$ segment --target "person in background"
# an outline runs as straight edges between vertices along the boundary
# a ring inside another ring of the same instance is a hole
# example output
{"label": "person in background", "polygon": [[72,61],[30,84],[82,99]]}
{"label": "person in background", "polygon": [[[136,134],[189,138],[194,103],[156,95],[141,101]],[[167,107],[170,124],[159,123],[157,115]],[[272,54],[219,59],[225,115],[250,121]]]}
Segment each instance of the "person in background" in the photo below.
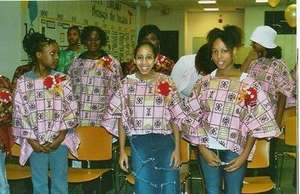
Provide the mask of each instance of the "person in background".
{"label": "person in background", "polygon": [[179,168],[180,162],[180,137],[179,126],[184,114],[180,106],[180,99],[175,87],[169,76],[154,71],[154,67],[158,56],[157,48],[149,42],[140,42],[135,49],[134,58],[134,62],[139,70],[132,74],[128,75],[122,81],[120,89],[113,95],[108,109],[102,124],[109,132],[119,137],[120,149],[120,155],[119,162],[121,169],[127,172],[129,171],[128,157],[125,151],[125,141],[127,135],[131,146],[132,165],[133,173],[135,176],[135,194],[180,194]]}
{"label": "person in background", "polygon": [[[155,25],[148,24],[150,25],[144,25],[140,30],[138,36],[137,44],[141,43],[142,42],[149,42],[153,44],[156,48],[158,50],[158,54],[157,61],[153,69],[157,72],[164,73],[162,74],[170,75],[173,67],[174,65],[174,61],[165,56],[160,53],[160,49],[161,33],[160,29]],[[131,74],[137,71],[137,68],[133,61],[128,62],[130,63],[123,63],[122,67],[124,76]]]}
{"label": "person in background", "polygon": [[182,133],[185,138],[193,144],[198,146],[200,154],[199,161],[204,177],[206,193],[211,194],[220,194],[224,179],[224,188],[226,194],[240,194],[247,166],[247,160],[251,160],[255,148],[253,147],[256,138],[269,138],[280,135],[280,132],[273,115],[269,99],[257,81],[256,81],[247,74],[234,67],[234,57],[239,46],[240,40],[239,36],[236,36],[234,28],[239,28],[235,26],[224,26],[223,29],[214,29],[213,36],[208,43],[210,49],[211,47],[212,59],[218,68],[209,74],[200,78],[196,83],[192,91],[192,97],[188,99],[187,109],[186,111],[188,116],[182,128]]}
{"label": "person in background", "polygon": [[6,154],[10,152],[10,149],[13,144],[13,140],[11,132],[11,128],[12,108],[12,97],[10,80],[4,76],[0,75],[0,194],[8,194],[10,193],[6,175],[5,162]]}
{"label": "person in background", "polygon": [[109,99],[114,92],[118,89],[121,77],[121,70],[120,63],[113,57],[105,52],[102,47],[106,45],[107,41],[106,33],[98,27],[94,26],[86,26],[81,33],[81,42],[87,47],[87,51],[83,52],[79,57],[75,59],[73,63],[70,67],[68,73],[71,76],[73,91],[75,98],[79,105],[79,110],[80,126],[91,126],[100,127],[100,123],[107,108],[109,103]]}
{"label": "person in background", "polygon": [[68,28],[67,34],[68,46],[65,50],[61,50],[59,56],[59,61],[56,67],[56,71],[62,72],[63,73],[67,73],[70,65],[73,63],[74,58],[79,56],[83,51],[83,50],[80,45],[80,30],[78,26],[72,26]]}
{"label": "person in background", "polygon": [[202,76],[210,73],[214,70],[216,69],[216,65],[211,61],[211,54],[207,43],[200,47],[197,53],[198,54],[186,55],[181,57],[175,64],[171,74],[171,77],[175,83],[178,91],[181,95],[186,97],[190,96],[193,87],[197,80]]}
{"label": "person in background", "polygon": [[68,194],[68,187],[67,176],[68,164],[67,160],[68,154],[68,149],[76,158],[78,146],[80,142],[78,137],[74,130],[78,123],[77,112],[77,104],[74,99],[69,76],[55,71],[54,70],[58,61],[58,45],[55,40],[50,39],[39,33],[31,33],[26,36],[23,42],[25,50],[31,59],[33,66],[32,70],[27,72],[17,79],[13,100],[13,134],[16,139],[16,143],[20,145],[21,149],[19,161],[22,166],[29,160],[32,174],[33,194],[49,194],[48,186],[49,170],[50,168],[51,186],[51,194]]}
{"label": "person in background", "polygon": [[[70,67],[68,73],[71,77],[73,90],[74,95],[79,107],[79,119],[80,121],[79,126],[84,127],[101,127],[101,123],[104,114],[108,107],[109,100],[119,87],[121,76],[122,78],[120,63],[112,56],[106,53],[102,48],[102,47],[106,46],[107,38],[105,31],[96,26],[87,26],[82,29],[80,40],[83,45],[88,49],[79,56],[80,57],[75,58],[73,63]],[[72,160],[72,166],[75,167],[75,166],[79,167],[86,166],[90,168],[95,168],[104,167],[98,163],[89,161],[80,163]],[[84,193],[92,193],[97,187],[95,187],[91,184],[87,184],[83,186]],[[103,150],[99,150],[100,153]]]}
{"label": "person in background", "polygon": [[256,53],[257,59],[251,61],[247,73],[259,82],[263,89],[268,95],[271,100],[273,113],[276,117],[278,124],[280,124],[283,110],[285,106],[285,102],[278,104],[278,93],[280,93],[287,97],[296,97],[296,85],[295,81],[292,77],[285,63],[281,58],[281,48],[275,44],[275,40],[277,33],[274,29],[268,26],[258,26],[253,32],[250,38],[252,42],[252,47],[254,52]]}

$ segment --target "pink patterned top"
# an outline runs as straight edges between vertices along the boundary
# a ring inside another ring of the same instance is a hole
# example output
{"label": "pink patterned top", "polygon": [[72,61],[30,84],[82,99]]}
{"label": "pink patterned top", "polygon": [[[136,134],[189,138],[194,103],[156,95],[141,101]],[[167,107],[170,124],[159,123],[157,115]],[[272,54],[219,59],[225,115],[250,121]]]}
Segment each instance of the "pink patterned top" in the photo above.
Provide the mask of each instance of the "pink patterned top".
{"label": "pink patterned top", "polygon": [[77,115],[77,104],[74,100],[70,83],[70,78],[64,74],[53,71],[50,74],[54,76],[57,75],[64,78],[55,88],[47,89],[44,79],[38,78],[33,71],[29,71],[20,77],[17,81],[17,83],[13,101],[14,108],[13,113],[13,134],[16,138],[16,142],[21,146],[20,164],[24,165],[33,151],[32,147],[29,144],[26,139],[31,139],[38,140],[40,144],[53,141],[52,140],[57,136],[59,131],[64,130],[69,130],[62,144],[67,146],[73,155],[77,157],[77,149],[80,141],[73,128],[77,126],[78,122]]}
{"label": "pink patterned top", "polygon": [[[188,104],[186,106],[188,110],[189,121],[194,123],[183,127],[184,137],[192,143],[195,144],[203,144],[208,146],[208,135],[222,145],[223,147],[239,154],[242,152],[248,135],[258,138],[267,138],[277,136],[280,132],[271,110],[272,107],[269,99],[261,88],[259,84],[246,74],[244,72],[240,78],[236,78],[228,79],[215,77],[216,70],[209,75],[205,76],[198,80],[193,90],[193,96],[188,100]],[[195,121],[201,123],[197,125]]]}
{"label": "pink patterned top", "polygon": [[99,126],[105,112],[108,106],[110,96],[118,89],[121,77],[121,68],[119,62],[111,56],[105,56],[97,60],[78,58],[75,59],[69,70],[69,74],[71,78],[72,82],[73,90],[75,98],[78,102],[79,110],[80,126]]}
{"label": "pink patterned top", "polygon": [[181,120],[185,117],[180,105],[179,95],[174,87],[175,85],[167,75],[160,74],[156,81],[144,81],[137,78],[134,73],[126,76],[121,83],[121,88],[113,96],[110,102],[108,110],[105,115],[102,125],[104,127],[110,132],[115,135],[118,135],[117,119],[121,118],[123,124],[127,135],[139,135],[152,133],[161,134],[172,134],[170,123],[173,123],[179,127]]}
{"label": "pink patterned top", "polygon": [[264,57],[253,61],[250,65],[248,71],[249,75],[258,81],[262,87],[262,88],[268,95],[271,101],[272,105],[273,113],[276,114],[278,97],[277,97],[276,93],[279,92],[283,94],[288,97],[296,97],[296,84],[283,60],[272,58],[273,59],[264,58]]}

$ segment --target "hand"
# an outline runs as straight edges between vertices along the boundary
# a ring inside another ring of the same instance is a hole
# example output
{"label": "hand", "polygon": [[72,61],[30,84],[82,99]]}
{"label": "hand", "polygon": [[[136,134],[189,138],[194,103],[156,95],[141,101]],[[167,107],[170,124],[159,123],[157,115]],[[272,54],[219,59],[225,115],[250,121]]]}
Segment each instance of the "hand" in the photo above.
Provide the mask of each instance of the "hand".
{"label": "hand", "polygon": [[40,145],[38,141],[36,140],[31,139],[27,139],[27,141],[35,152],[42,152],[46,153],[49,151],[43,147],[45,146]]}
{"label": "hand", "polygon": [[128,173],[128,166],[129,168],[128,161],[128,157],[125,150],[126,149],[120,151],[119,164],[122,170],[123,170]]}
{"label": "hand", "polygon": [[49,142],[44,145],[44,148],[49,152],[56,150],[61,144],[64,140],[67,133],[67,130],[63,130],[61,131],[60,131],[58,136],[57,137],[53,139],[52,143]]}
{"label": "hand", "polygon": [[205,159],[209,166],[217,167],[220,166],[221,162],[221,160],[219,158],[214,152],[202,145],[201,145],[197,148],[199,148],[199,151],[203,158]]}
{"label": "hand", "polygon": [[243,154],[240,155],[236,158],[229,162],[229,164],[224,167],[224,170],[228,172],[232,172],[240,168],[246,161],[248,156],[247,156]]}
{"label": "hand", "polygon": [[179,149],[174,149],[174,151],[173,151],[171,156],[170,163],[169,165],[174,168],[179,168],[181,164],[180,151]]}

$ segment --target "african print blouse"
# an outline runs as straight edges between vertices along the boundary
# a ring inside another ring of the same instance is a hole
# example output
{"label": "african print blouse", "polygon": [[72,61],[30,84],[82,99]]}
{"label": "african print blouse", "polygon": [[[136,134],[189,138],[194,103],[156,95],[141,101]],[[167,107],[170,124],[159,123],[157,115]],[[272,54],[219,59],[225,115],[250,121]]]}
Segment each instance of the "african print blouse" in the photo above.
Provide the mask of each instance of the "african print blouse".
{"label": "african print blouse", "polygon": [[146,81],[138,79],[135,74],[126,76],[122,81],[121,88],[113,96],[109,104],[109,108],[105,115],[102,124],[108,131],[115,135],[118,135],[118,119],[121,119],[127,135],[138,135],[154,133],[157,134],[171,134],[172,132],[171,123],[175,125],[179,128],[182,120],[185,117],[180,105],[180,98],[174,86],[174,84],[168,76],[161,74],[159,76],[156,80]]}
{"label": "african print blouse", "polygon": [[56,138],[61,130],[69,130],[62,144],[67,146],[73,155],[76,156],[79,143],[79,139],[73,128],[74,128],[78,125],[77,110],[77,104],[74,99],[70,82],[70,79],[67,75],[53,71],[45,78],[38,78],[34,72],[31,71],[26,73],[18,79],[13,101],[14,108],[13,113],[13,133],[16,138],[16,142],[21,145],[20,165],[24,165],[33,150],[26,139],[33,139],[38,141],[41,145],[48,142],[52,142],[54,138]]}
{"label": "african print blouse", "polygon": [[[259,84],[246,74],[244,72],[240,78],[236,78],[228,79],[216,77],[216,70],[209,75],[205,76],[198,80],[193,90],[193,95],[188,101],[186,107],[188,110],[188,120],[193,124],[184,123],[186,124],[183,128],[184,137],[192,143],[195,144],[203,144],[208,146],[208,136],[216,141],[225,148],[240,154],[243,150],[248,135],[258,138],[268,138],[278,136],[280,132],[273,115],[272,110],[272,106],[269,99]],[[194,124],[198,122],[199,124]]]}
{"label": "african print blouse", "polygon": [[273,59],[264,58],[264,57],[256,60],[251,63],[248,70],[249,75],[258,81],[262,87],[262,88],[268,95],[271,101],[272,105],[273,113],[276,114],[278,97],[277,97],[276,93],[279,92],[283,94],[288,97],[295,97],[296,93],[296,84],[283,60],[272,58]]}
{"label": "african print blouse", "polygon": [[69,74],[71,78],[73,90],[75,98],[78,102],[79,108],[80,126],[100,126],[100,122],[103,118],[104,113],[108,106],[110,96],[116,91],[119,87],[121,76],[121,70],[119,62],[111,56],[107,55],[97,60],[78,58],[75,59],[69,70]]}

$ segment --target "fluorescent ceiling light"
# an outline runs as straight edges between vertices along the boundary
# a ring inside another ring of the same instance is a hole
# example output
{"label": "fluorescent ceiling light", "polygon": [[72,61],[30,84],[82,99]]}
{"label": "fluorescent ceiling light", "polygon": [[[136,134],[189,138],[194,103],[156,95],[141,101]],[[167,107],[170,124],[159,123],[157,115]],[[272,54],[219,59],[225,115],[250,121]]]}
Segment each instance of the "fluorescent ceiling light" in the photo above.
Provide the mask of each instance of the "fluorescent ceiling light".
{"label": "fluorescent ceiling light", "polygon": [[219,11],[219,8],[203,8],[204,11]]}
{"label": "fluorescent ceiling light", "polygon": [[201,4],[215,4],[216,2],[216,0],[199,0],[198,3]]}
{"label": "fluorescent ceiling light", "polygon": [[256,0],[256,3],[267,3],[269,1],[267,0]]}

